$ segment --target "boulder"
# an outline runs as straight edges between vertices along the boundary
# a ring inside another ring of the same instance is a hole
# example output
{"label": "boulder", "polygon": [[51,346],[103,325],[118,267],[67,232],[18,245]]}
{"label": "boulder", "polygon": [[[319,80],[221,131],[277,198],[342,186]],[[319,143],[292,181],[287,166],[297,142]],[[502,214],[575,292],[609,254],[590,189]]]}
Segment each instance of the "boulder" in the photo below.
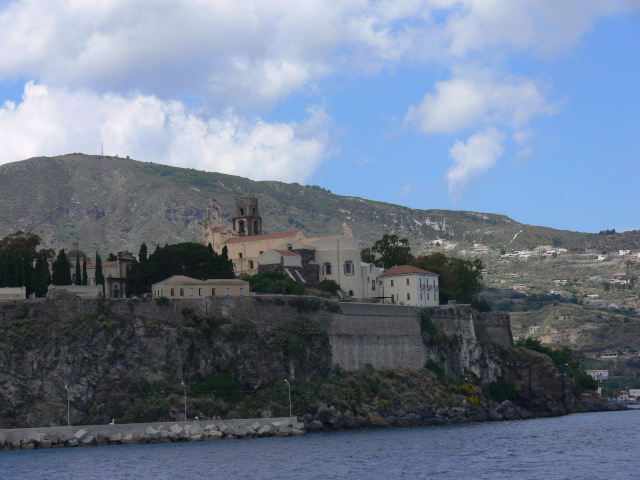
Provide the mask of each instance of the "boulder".
{"label": "boulder", "polygon": [[97,444],[97,440],[94,436],[90,435],[86,435],[82,441],[80,442],[80,446],[94,446]]}
{"label": "boulder", "polygon": [[257,432],[260,428],[260,422],[255,421],[250,427],[253,430]]}
{"label": "boulder", "polygon": [[80,430],[78,430],[74,435],[78,442],[81,442],[86,438],[88,434],[86,430],[82,429]]}
{"label": "boulder", "polygon": [[223,437],[223,433],[217,430],[209,430],[207,433],[207,438],[214,440],[220,439]]}
{"label": "boulder", "polygon": [[134,438],[134,437],[132,433],[129,433],[121,439],[121,443],[124,444],[134,444],[139,442]]}
{"label": "boulder", "polygon": [[219,428],[219,429],[225,436],[229,436],[234,435],[234,432],[232,428],[228,425],[224,424],[224,425]]}
{"label": "boulder", "polygon": [[259,437],[266,437],[275,435],[275,430],[269,425],[263,425],[263,426],[259,428],[257,433]]}
{"label": "boulder", "polygon": [[304,431],[300,429],[294,429],[296,428],[292,429],[291,436],[301,436],[305,435],[305,433]]}
{"label": "boulder", "polygon": [[189,437],[189,441],[200,441],[203,439],[203,435],[201,434],[198,434],[194,435],[190,435]]}
{"label": "boulder", "polygon": [[108,440],[111,444],[111,442],[116,443],[120,443],[122,437],[121,433],[117,433],[113,434],[111,434],[108,436]]}
{"label": "boulder", "polygon": [[79,444],[79,442],[77,438],[76,437],[72,437],[64,442],[65,447],[77,447]]}
{"label": "boulder", "polygon": [[40,444],[39,444],[38,448],[42,448],[46,449],[47,448],[51,448],[52,444],[53,443],[49,440],[41,440]]}
{"label": "boulder", "polygon": [[147,427],[144,433],[145,437],[151,439],[159,439],[161,435],[160,430],[154,429],[154,428],[150,426],[148,427]]}
{"label": "boulder", "polygon": [[308,430],[322,430],[324,427],[322,423],[318,420],[315,420],[311,422],[308,427]]}
{"label": "boulder", "polygon": [[218,431],[218,428],[216,424],[210,424],[206,426],[205,427],[205,431]]}

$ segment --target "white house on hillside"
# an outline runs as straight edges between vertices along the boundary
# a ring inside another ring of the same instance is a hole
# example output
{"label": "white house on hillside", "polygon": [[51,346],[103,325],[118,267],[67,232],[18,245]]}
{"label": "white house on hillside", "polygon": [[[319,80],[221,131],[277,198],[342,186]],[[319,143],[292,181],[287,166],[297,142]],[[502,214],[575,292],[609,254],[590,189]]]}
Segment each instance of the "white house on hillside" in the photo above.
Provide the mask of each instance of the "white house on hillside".
{"label": "white house on hillside", "polygon": [[380,276],[382,282],[384,301],[386,303],[400,304],[418,306],[437,306],[439,303],[439,293],[438,274],[407,265],[393,267]]}

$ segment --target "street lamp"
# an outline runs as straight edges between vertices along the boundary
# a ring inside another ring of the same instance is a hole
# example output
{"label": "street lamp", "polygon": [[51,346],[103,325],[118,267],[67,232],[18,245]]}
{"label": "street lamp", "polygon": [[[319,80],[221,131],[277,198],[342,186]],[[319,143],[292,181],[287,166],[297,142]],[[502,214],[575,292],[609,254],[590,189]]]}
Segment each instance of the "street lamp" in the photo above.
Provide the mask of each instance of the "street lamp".
{"label": "street lamp", "polygon": [[65,382],[65,389],[67,392],[67,421],[69,427],[70,425],[70,396],[68,386]]}
{"label": "street lamp", "polygon": [[292,417],[292,411],[291,392],[291,387],[288,381],[285,379],[284,381],[287,385],[288,386],[289,404],[290,407],[289,412],[289,417]]}
{"label": "street lamp", "polygon": [[185,423],[187,420],[187,416],[186,397],[186,387],[184,383],[184,381],[181,382],[184,390],[184,411]]}

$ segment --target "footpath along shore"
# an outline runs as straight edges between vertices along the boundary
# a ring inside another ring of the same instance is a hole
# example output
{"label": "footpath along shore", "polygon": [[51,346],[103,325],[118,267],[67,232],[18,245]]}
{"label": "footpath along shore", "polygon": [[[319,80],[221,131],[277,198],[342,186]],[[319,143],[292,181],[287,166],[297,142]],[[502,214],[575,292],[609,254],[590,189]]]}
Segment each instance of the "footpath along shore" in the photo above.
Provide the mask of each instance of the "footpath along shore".
{"label": "footpath along shore", "polygon": [[73,447],[180,442],[193,441],[204,441],[275,437],[301,436],[306,434],[303,423],[298,422],[297,416],[276,418],[244,419],[177,422],[159,422],[140,424],[122,424],[50,427],[0,430],[0,450],[12,450]]}

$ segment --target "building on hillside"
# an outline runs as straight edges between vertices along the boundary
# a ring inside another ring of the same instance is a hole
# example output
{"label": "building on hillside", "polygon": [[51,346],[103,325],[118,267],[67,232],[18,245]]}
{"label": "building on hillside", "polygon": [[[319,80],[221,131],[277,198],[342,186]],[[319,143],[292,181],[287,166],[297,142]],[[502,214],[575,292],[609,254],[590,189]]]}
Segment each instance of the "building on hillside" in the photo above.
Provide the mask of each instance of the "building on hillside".
{"label": "building on hillside", "polygon": [[312,238],[308,238],[300,231],[263,234],[258,200],[248,194],[236,200],[236,215],[233,219],[234,227],[229,227],[224,221],[219,204],[214,199],[205,213],[201,222],[202,230],[202,242],[206,244],[211,243],[215,251],[220,254],[226,246],[228,257],[232,260],[235,274],[239,276],[248,276],[267,271],[276,271],[300,283],[317,284],[325,280],[333,280],[338,284],[345,295],[358,299],[368,289],[363,289],[360,250],[357,239],[343,235]]}
{"label": "building on hillside", "polygon": [[439,291],[438,274],[407,265],[393,267],[381,275],[383,291],[383,296],[385,303],[402,304],[416,306],[437,306],[439,303]]}
{"label": "building on hillside", "polygon": [[[109,298],[126,298],[125,288],[126,278],[130,269],[136,262],[135,257],[130,253],[126,251],[117,255],[115,261],[102,261],[102,272],[105,279],[104,293]],[[95,271],[96,263],[87,263],[87,272],[90,285],[95,285]]]}
{"label": "building on hillside", "polygon": [[588,305],[588,306],[598,308],[606,308],[608,304],[607,300],[605,299],[598,299],[596,300],[589,300]]}
{"label": "building on hillside", "polygon": [[538,331],[541,327],[540,325],[532,325],[534,326],[529,326],[529,334],[533,334]]}
{"label": "building on hillside", "polygon": [[600,354],[600,358],[603,359],[616,359],[618,358],[618,354],[615,352],[603,352]]}
{"label": "building on hillside", "polygon": [[634,388],[633,389],[629,389],[628,393],[630,398],[633,398],[640,399],[640,389]]}
{"label": "building on hillside", "polygon": [[594,380],[600,381],[605,380],[609,378],[609,371],[607,370],[586,370],[586,373],[591,376]]}
{"label": "building on hillside", "polygon": [[249,282],[238,279],[218,279],[200,280],[182,275],[174,275],[174,276],[156,283],[152,287],[152,293],[155,298],[165,297],[171,299],[193,299],[214,296],[248,296],[250,293]]}
{"label": "building on hillside", "polygon": [[384,272],[384,268],[378,267],[371,263],[361,262],[362,295],[361,298],[372,299],[378,299],[382,300],[383,297],[382,280],[381,276]]}

